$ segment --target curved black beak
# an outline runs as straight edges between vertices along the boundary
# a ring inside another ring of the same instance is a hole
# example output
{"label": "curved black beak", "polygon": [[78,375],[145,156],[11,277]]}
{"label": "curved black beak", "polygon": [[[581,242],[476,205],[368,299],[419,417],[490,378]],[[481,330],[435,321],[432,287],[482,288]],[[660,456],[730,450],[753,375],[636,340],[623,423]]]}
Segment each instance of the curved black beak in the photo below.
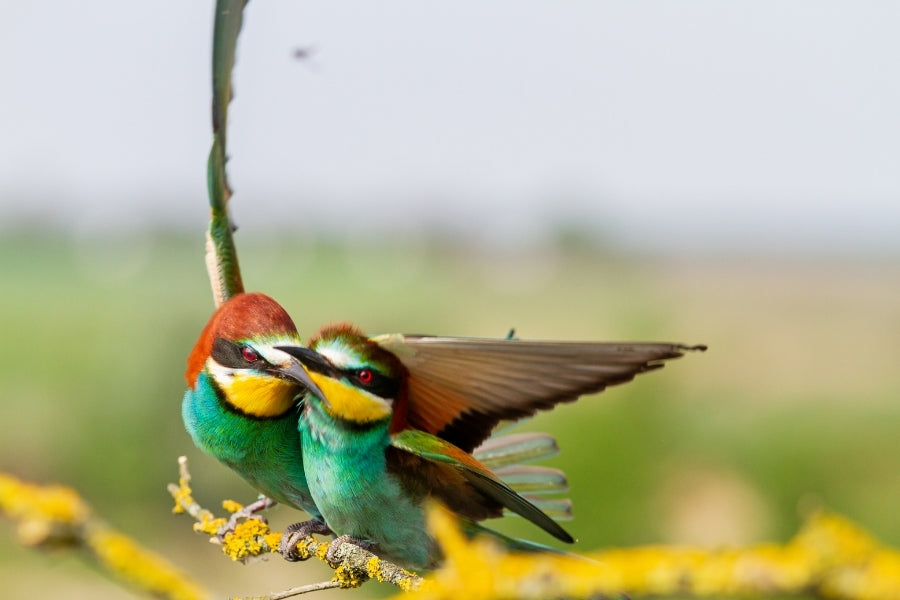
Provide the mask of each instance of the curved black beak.
{"label": "curved black beak", "polygon": [[328,375],[332,374],[335,370],[334,366],[323,356],[314,350],[300,346],[276,346],[275,349],[282,351],[292,356],[309,370]]}
{"label": "curved black beak", "polygon": [[321,355],[310,349],[298,346],[276,346],[275,349],[285,352],[293,358],[288,367],[274,367],[275,371],[280,375],[298,382],[323,401],[326,405],[330,406],[324,393],[311,377],[310,372],[316,372],[324,375],[333,370],[333,366]]}

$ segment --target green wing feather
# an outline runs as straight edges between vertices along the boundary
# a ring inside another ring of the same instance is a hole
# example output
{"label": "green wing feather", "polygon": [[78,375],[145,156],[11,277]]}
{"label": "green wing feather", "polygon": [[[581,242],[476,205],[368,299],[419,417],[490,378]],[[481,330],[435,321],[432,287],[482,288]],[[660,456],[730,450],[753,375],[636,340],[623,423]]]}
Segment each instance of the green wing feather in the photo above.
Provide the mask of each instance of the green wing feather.
{"label": "green wing feather", "polygon": [[[472,517],[469,506],[492,505],[500,512],[505,508],[527,519],[562,541],[571,543],[575,540],[557,523],[528,500],[515,492],[475,458],[452,444],[426,432],[414,430],[405,430],[392,437],[391,446],[407,456],[398,459],[396,452],[387,456],[405,464],[391,470],[413,486],[421,486],[423,481],[430,482],[427,493],[436,497],[464,516]],[[421,478],[422,472],[436,469],[428,478]],[[460,486],[459,482],[467,483],[469,486]],[[464,490],[471,490],[469,498]],[[474,518],[485,518],[482,513]]]}

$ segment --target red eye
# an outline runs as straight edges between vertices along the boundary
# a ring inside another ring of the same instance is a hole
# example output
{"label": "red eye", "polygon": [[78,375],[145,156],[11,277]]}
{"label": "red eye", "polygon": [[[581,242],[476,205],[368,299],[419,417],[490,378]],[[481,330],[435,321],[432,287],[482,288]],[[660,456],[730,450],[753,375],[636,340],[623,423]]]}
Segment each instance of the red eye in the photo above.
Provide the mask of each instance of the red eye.
{"label": "red eye", "polygon": [[357,376],[360,383],[367,385],[372,383],[374,379],[374,375],[372,371],[368,369],[364,369],[359,371]]}
{"label": "red eye", "polygon": [[248,362],[255,362],[259,358],[258,354],[255,350],[248,346],[242,346],[241,351],[242,357]]}

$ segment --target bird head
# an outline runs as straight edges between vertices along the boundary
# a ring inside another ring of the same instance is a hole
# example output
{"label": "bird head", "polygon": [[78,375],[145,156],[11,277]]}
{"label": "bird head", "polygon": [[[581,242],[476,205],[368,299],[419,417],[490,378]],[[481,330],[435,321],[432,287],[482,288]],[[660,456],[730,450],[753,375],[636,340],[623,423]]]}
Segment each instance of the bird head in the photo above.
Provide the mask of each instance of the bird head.
{"label": "bird head", "polygon": [[[187,361],[186,381],[193,390],[202,382],[212,386],[218,397],[231,409],[252,418],[274,418],[285,414],[295,406],[297,399],[312,382],[283,374],[296,360],[277,347],[301,344],[296,327],[286,311],[270,297],[259,293],[246,293],[234,296],[221,306],[213,315],[201,333]],[[201,372],[207,376],[201,380]]]}
{"label": "bird head", "polygon": [[396,357],[376,344],[354,327],[343,324],[324,328],[310,343],[308,349],[301,346],[278,346],[277,349],[291,355],[295,360],[292,366],[284,370],[283,374],[294,378],[308,387],[321,402],[328,413],[334,418],[359,425],[364,425],[384,421],[392,416],[395,403],[402,397],[406,370]]}

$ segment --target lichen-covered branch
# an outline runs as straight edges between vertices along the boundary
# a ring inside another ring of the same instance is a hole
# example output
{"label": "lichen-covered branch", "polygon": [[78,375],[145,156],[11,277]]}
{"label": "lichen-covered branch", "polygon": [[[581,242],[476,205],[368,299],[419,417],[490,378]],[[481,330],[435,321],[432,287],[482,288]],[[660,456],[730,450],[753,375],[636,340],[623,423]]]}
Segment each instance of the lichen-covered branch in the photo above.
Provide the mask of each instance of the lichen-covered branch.
{"label": "lichen-covered branch", "polygon": [[823,598],[850,600],[900,600],[900,553],[879,543],[854,523],[835,514],[820,512],[810,515],[799,533],[786,544],[763,544],[746,548],[715,550],[698,548],[657,546],[607,550],[582,557],[547,554],[520,555],[504,552],[488,539],[467,540],[459,531],[453,516],[441,509],[433,509],[429,516],[429,525],[441,544],[446,556],[444,566],[426,578],[418,595],[433,600],[456,598],[505,599],[536,599],[552,597],[587,598],[624,593],[633,596],[727,596],[760,597],[807,594]]}
{"label": "lichen-covered branch", "polygon": [[[233,560],[245,563],[278,552],[282,533],[272,532],[264,521],[252,517],[240,521],[232,532],[227,533],[221,542],[217,536],[219,530],[228,520],[224,517],[215,517],[212,512],[199,505],[193,497],[190,485],[190,475],[185,457],[179,457],[179,485],[170,484],[168,488],[176,504],[174,511],[188,513],[195,519],[194,530],[212,536],[211,541],[221,544],[223,553]],[[422,578],[353,544],[344,543],[333,554],[338,563],[332,564],[325,560],[331,541],[320,541],[309,536],[297,544],[297,551],[303,561],[314,556],[334,569],[333,587],[354,588],[371,579],[393,584],[405,591],[415,590],[422,584]],[[224,501],[223,508],[231,513],[241,510],[242,506],[234,501]],[[281,595],[264,596],[270,599],[289,597]]]}
{"label": "lichen-covered branch", "polygon": [[56,485],[38,485],[26,482],[5,473],[0,473],[0,513],[16,523],[18,538],[23,545],[42,549],[65,548],[79,551],[113,577],[153,596],[175,600],[195,600],[209,597],[208,593],[172,565],[163,557],[145,548],[129,537],[117,531],[95,516],[86,502],[72,488]]}
{"label": "lichen-covered branch", "polygon": [[[720,596],[765,597],[804,594],[835,600],[900,600],[900,552],[880,543],[854,523],[838,515],[822,511],[810,514],[798,534],[785,544],[766,543],[744,548],[718,549],[672,546],[653,546],[605,550],[582,556],[570,554],[511,554],[489,538],[468,539],[461,533],[454,515],[437,506],[429,510],[429,526],[441,546],[445,557],[442,567],[422,579],[353,545],[345,543],[336,553],[334,586],[354,588],[370,578],[389,582],[429,600],[465,598],[493,599],[592,598],[625,594],[632,596]],[[234,560],[244,561],[277,551],[281,534],[269,531],[267,524],[253,518],[243,521],[224,539],[223,552]],[[213,535],[227,519],[214,517],[193,500],[189,486],[190,477],[183,457],[181,484],[169,486],[178,510],[190,513],[196,519],[195,529]],[[324,561],[330,542],[308,538],[297,546],[302,558],[315,556]],[[226,502],[227,511],[241,510],[239,504]],[[268,600],[289,596],[274,595],[263,597]],[[309,585],[297,593],[312,591]]]}

